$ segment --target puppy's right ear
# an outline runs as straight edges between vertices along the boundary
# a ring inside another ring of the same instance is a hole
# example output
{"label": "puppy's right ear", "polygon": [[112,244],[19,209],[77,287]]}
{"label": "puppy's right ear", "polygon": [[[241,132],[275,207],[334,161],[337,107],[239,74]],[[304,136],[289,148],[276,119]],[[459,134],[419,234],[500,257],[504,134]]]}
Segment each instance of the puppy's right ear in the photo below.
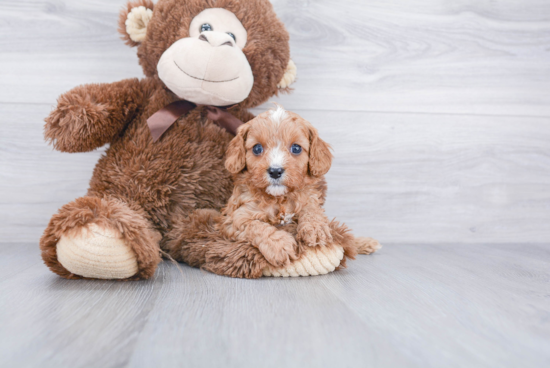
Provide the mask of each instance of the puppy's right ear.
{"label": "puppy's right ear", "polygon": [[246,138],[249,128],[249,124],[243,124],[237,129],[237,134],[230,143],[227,150],[226,155],[225,167],[230,173],[235,174],[240,172],[244,170],[246,166],[246,150],[245,146]]}
{"label": "puppy's right ear", "polygon": [[135,0],[128,2],[127,6],[122,9],[119,16],[119,26],[118,30],[126,44],[133,47],[137,46],[145,40],[147,28],[153,14],[154,3],[150,0]]}

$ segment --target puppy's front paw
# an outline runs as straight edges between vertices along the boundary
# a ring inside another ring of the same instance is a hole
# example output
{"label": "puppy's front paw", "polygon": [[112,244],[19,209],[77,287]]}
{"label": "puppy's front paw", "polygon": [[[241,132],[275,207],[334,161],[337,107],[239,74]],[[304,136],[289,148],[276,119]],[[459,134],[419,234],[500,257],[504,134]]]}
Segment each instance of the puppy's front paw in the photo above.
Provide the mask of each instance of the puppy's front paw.
{"label": "puppy's front paw", "polygon": [[260,245],[259,249],[268,262],[274,266],[279,267],[288,265],[290,261],[296,259],[296,253],[297,243],[293,236],[289,232],[279,230],[274,233]]}
{"label": "puppy's front paw", "polygon": [[327,223],[323,222],[308,222],[299,225],[298,230],[297,237],[298,241],[309,246],[315,246],[319,245],[323,246],[333,241],[330,229]]}

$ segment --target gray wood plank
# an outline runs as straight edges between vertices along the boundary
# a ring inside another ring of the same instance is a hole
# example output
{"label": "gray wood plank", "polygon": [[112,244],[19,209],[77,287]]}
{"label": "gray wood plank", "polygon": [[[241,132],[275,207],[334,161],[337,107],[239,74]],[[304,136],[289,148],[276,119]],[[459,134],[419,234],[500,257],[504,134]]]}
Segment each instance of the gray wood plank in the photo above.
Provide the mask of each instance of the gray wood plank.
{"label": "gray wood plank", "polygon": [[550,96],[550,55],[548,51],[550,43],[550,3],[543,0],[484,2],[464,0],[456,1],[366,1],[356,0],[341,2],[332,0],[308,1],[281,0],[274,3],[291,34],[292,52],[299,68],[295,94],[281,99],[289,108],[415,112],[550,116],[547,101]]}
{"label": "gray wood plank", "polygon": [[[357,234],[374,236],[384,242],[453,242],[457,243],[494,242],[547,242],[550,237],[550,145],[549,122],[547,118],[487,116],[380,113],[296,110],[320,129],[321,135],[334,147],[335,159],[327,178],[329,185],[327,213],[347,223]],[[37,241],[52,214],[62,205],[85,194],[94,165],[102,151],[79,154],[66,154],[54,151],[44,143],[42,135],[42,120],[51,107],[44,105],[20,105],[2,104],[0,110],[4,122],[0,127],[0,231],[3,241]]]}
{"label": "gray wood plank", "polygon": [[[293,279],[240,280],[221,277],[181,265],[181,272],[170,262],[163,263],[153,280],[142,282],[78,281],[63,280],[52,274],[43,266],[37,265],[0,281],[0,367],[90,367],[165,367],[182,366],[205,367],[281,367],[326,366],[361,367],[544,367],[550,364],[550,328],[548,324],[550,252],[548,246],[524,244],[460,245],[403,244],[389,244],[373,256],[361,256],[346,269],[325,276]],[[34,243],[18,245],[0,242],[0,270],[16,257],[36,259],[39,253]]]}
{"label": "gray wood plank", "polygon": [[[233,367],[289,367],[352,366],[359,362],[377,361],[381,366],[402,366],[408,364],[401,351],[394,354],[381,355],[378,351],[392,349],[384,341],[379,344],[365,343],[365,327],[347,307],[323,286],[320,278],[284,280],[275,279],[241,280],[220,277],[191,269],[185,269],[185,280],[192,278],[195,288],[189,290],[187,282],[183,283],[175,269],[166,281],[166,290],[161,294],[149,322],[143,332],[130,362],[129,367],[173,366],[210,367],[216,366]],[[174,326],[167,330],[166,326],[174,324],[174,315],[178,316]]]}
{"label": "gray wood plank", "polygon": [[[542,367],[550,365],[550,331],[546,322],[549,304],[546,296],[550,290],[548,269],[550,254],[548,247],[519,244],[480,246],[475,245],[461,246],[448,245],[420,246],[397,245],[384,247],[375,260],[363,256],[345,273],[336,273],[334,278],[323,279],[325,285],[332,291],[369,326],[369,332],[385,334],[412,361],[422,366],[447,367]],[[368,265],[368,272],[362,267]]]}
{"label": "gray wood plank", "polygon": [[[139,333],[147,319],[158,293],[158,285],[162,283],[162,273],[157,274],[157,278],[144,282],[122,283],[95,281],[85,281],[75,282],[54,276],[43,264],[37,264],[6,279],[0,279],[0,324],[2,328],[0,334],[1,349],[0,354],[0,367],[120,367],[126,364],[132,352]],[[22,254],[39,259],[36,243],[12,245],[2,244],[4,254],[7,246],[10,252]],[[10,258],[3,258],[3,263],[9,261]]]}
{"label": "gray wood plank", "polygon": [[43,118],[50,112],[50,105],[14,105],[0,104],[0,115],[2,119],[0,126],[0,223],[0,234],[3,239],[9,238],[15,241],[37,241],[49,219],[61,205],[85,194],[92,171],[103,150],[88,153],[74,154],[66,154],[55,151],[43,141]]}
{"label": "gray wood plank", "polygon": [[[299,78],[293,95],[281,97],[281,101],[290,109],[327,109],[349,110],[550,116],[550,18],[550,3],[543,0],[514,1],[508,0],[491,3],[466,0],[447,2],[432,0],[414,4],[404,0],[397,1],[273,0],[274,6],[290,32],[292,55],[299,67]],[[0,72],[0,102],[35,103],[52,103],[59,94],[81,83],[108,82],[141,75],[134,50],[123,45],[116,32],[117,14],[124,1],[97,0],[91,1],[73,1],[17,0],[0,3],[0,34],[11,35],[1,39]]]}

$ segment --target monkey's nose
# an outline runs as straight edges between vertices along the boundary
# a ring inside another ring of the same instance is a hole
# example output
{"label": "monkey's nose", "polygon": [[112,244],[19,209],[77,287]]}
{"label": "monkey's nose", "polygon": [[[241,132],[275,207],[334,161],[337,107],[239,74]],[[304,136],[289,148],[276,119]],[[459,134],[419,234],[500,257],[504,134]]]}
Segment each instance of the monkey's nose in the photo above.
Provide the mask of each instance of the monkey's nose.
{"label": "monkey's nose", "polygon": [[234,43],[233,39],[228,34],[220,32],[208,31],[202,32],[199,37],[199,40],[207,42],[213,47],[224,46],[228,46],[233,47]]}
{"label": "monkey's nose", "polygon": [[276,179],[280,178],[284,172],[284,169],[279,167],[271,167],[268,169],[268,173],[271,178]]}

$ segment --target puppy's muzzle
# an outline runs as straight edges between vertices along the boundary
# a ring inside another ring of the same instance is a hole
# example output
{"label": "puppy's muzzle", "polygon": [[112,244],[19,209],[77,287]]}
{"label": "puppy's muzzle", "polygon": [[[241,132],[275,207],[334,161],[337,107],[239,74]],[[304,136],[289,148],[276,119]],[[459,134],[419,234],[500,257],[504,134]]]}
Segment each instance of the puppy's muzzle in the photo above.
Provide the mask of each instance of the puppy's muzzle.
{"label": "puppy's muzzle", "polygon": [[282,175],[284,173],[284,169],[280,167],[271,167],[267,170],[269,175],[272,179],[279,179]]}

